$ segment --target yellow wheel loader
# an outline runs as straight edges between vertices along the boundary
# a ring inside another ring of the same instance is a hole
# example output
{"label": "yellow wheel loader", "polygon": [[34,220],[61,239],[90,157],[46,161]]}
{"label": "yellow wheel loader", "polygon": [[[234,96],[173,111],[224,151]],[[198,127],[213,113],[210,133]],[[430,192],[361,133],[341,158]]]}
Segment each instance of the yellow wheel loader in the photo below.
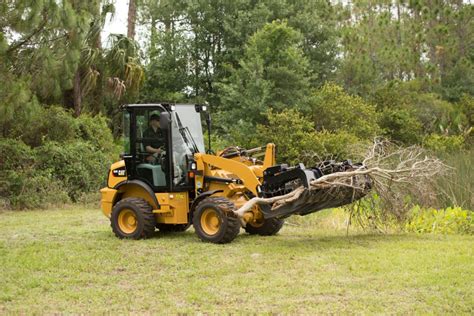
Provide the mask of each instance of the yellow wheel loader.
{"label": "yellow wheel loader", "polygon": [[107,187],[101,189],[101,207],[104,214],[110,219],[113,232],[119,238],[139,239],[150,237],[157,229],[163,232],[183,232],[192,225],[198,237],[203,241],[215,243],[227,243],[235,239],[242,226],[248,234],[274,235],[281,229],[285,218],[293,214],[304,215],[323,209],[350,203],[363,196],[348,192],[345,197],[336,199],[326,196],[317,198],[307,189],[300,198],[274,210],[268,205],[256,205],[239,217],[235,211],[253,197],[272,197],[286,194],[301,186],[308,188],[311,181],[328,173],[352,168],[351,162],[336,163],[330,161],[308,169],[301,164],[291,167],[285,164],[276,164],[275,144],[247,150],[232,146],[216,154],[205,150],[201,116],[205,115],[209,134],[210,130],[210,117],[205,105],[183,104],[131,104],[123,106],[123,141],[125,150],[121,160],[113,164],[108,172]]}

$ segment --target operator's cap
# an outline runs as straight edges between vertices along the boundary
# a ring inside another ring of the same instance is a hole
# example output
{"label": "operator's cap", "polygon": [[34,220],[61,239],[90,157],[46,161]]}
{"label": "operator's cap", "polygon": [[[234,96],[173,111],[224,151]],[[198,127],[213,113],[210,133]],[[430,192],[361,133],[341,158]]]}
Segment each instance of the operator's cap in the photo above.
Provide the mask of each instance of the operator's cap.
{"label": "operator's cap", "polygon": [[160,121],[160,114],[157,114],[155,113],[151,115],[149,119],[149,121],[156,120],[156,121]]}

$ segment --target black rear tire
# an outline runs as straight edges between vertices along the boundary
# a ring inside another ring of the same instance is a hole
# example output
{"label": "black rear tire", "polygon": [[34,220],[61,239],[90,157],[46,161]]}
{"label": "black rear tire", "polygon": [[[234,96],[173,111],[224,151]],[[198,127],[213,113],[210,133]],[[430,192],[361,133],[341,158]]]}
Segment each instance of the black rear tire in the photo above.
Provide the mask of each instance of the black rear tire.
{"label": "black rear tire", "polygon": [[153,214],[151,205],[145,200],[141,198],[126,198],[119,201],[113,208],[110,220],[111,220],[111,226],[114,233],[118,238],[133,239],[139,239],[151,237],[155,231],[156,219],[154,214]]}
{"label": "black rear tire", "polygon": [[202,241],[220,244],[228,243],[235,239],[240,230],[240,223],[238,217],[232,212],[235,208],[234,204],[226,198],[220,197],[208,197],[199,203],[193,214],[193,225],[196,233]]}
{"label": "black rear tire", "polygon": [[282,227],[284,223],[283,219],[274,218],[264,219],[263,222],[258,226],[252,226],[251,223],[246,223],[248,224],[244,228],[246,232],[250,234],[254,234],[262,236],[269,236],[274,235],[278,233]]}

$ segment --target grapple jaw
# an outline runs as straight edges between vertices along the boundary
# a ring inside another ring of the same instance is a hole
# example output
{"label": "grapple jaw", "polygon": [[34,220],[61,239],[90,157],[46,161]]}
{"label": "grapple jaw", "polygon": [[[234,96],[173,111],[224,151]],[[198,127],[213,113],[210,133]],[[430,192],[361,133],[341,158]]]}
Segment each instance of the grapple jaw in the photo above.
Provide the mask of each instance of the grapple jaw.
{"label": "grapple jaw", "polygon": [[370,179],[365,176],[355,176],[348,182],[357,183],[357,185],[352,187],[348,186],[328,186],[324,188],[314,188],[311,184],[311,182],[325,175],[337,172],[354,170],[364,168],[361,164],[352,164],[353,163],[349,160],[338,163],[334,161],[325,161],[312,168],[305,168],[303,164],[293,167],[289,167],[286,165],[278,165],[265,169],[263,183],[261,189],[261,196],[267,198],[284,195],[290,193],[295,190],[298,190],[298,194],[293,198],[289,199],[283,203],[280,201],[272,205],[260,205],[260,208],[265,218],[270,218],[274,217],[283,218],[294,214],[305,215],[325,209],[337,207],[352,203],[357,200],[362,198],[370,191],[371,185]]}

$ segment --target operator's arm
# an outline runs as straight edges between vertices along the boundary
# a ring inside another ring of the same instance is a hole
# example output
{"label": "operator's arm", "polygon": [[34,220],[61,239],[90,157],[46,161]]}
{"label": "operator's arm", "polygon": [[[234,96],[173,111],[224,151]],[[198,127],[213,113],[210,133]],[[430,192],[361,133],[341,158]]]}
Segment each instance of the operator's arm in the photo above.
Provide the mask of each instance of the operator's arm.
{"label": "operator's arm", "polygon": [[161,152],[161,148],[155,148],[149,145],[145,147],[145,150],[149,153],[153,154],[155,153],[160,154]]}

